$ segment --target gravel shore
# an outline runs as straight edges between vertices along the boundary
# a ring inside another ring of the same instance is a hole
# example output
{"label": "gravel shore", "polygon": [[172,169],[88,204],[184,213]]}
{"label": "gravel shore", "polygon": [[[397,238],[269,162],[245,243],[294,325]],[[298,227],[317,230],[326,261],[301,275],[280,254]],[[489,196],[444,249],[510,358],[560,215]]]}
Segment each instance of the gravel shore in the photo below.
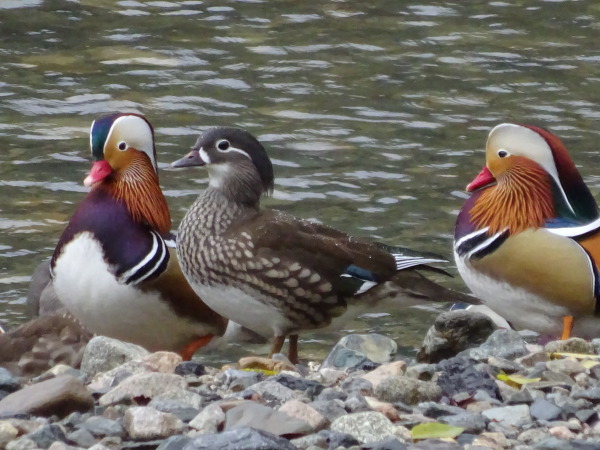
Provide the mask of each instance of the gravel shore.
{"label": "gravel shore", "polygon": [[203,365],[201,353],[191,362],[183,362],[177,354],[165,352],[149,353],[139,347],[103,337],[94,337],[85,348],[80,368],[58,365],[32,379],[21,378],[0,367],[0,449],[158,449],[162,450],[197,449],[285,449],[388,449],[600,449],[600,340],[589,342],[576,338],[539,345],[525,341],[523,335],[511,330],[497,329],[479,314],[459,311],[443,314],[429,332],[415,360],[396,359],[396,343],[382,335],[350,335],[341,339],[324,361],[304,361],[296,367],[279,354],[273,359],[250,357],[220,368]]}

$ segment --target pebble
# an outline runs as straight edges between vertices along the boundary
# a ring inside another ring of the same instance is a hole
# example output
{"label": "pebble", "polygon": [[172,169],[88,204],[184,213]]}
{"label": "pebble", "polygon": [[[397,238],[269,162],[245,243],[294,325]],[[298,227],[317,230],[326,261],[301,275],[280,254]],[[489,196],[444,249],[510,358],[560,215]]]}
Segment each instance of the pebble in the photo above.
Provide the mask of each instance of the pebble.
{"label": "pebble", "polygon": [[367,445],[379,441],[384,438],[393,437],[395,432],[395,426],[384,414],[377,412],[370,411],[344,415],[335,420],[331,425],[331,430],[351,435],[362,444]]}
{"label": "pebble", "polygon": [[385,336],[377,334],[360,335],[358,334],[352,334],[343,337],[334,347],[322,364],[322,368],[347,369],[360,369],[368,367],[372,370],[380,364],[390,362],[396,353],[398,348],[397,344],[391,339]]}
{"label": "pebble", "polygon": [[128,435],[131,439],[148,440],[165,438],[182,432],[185,427],[184,423],[172,414],[161,412],[151,407],[133,407],[126,410],[123,419],[123,426]]}
{"label": "pebble", "polygon": [[375,390],[375,396],[379,399],[388,402],[401,402],[410,405],[414,405],[421,402],[428,401],[437,401],[441,396],[441,390],[438,385],[432,382],[423,381],[405,376],[390,376],[381,382]]}
{"label": "pebble", "polygon": [[[0,447],[15,450],[36,448],[113,450],[122,448],[172,450],[252,448],[317,450],[322,449],[441,450],[462,448],[472,450],[508,448],[518,450],[573,448],[577,449],[600,448],[600,370],[586,369],[578,358],[553,356],[551,360],[540,346],[523,343],[520,335],[508,330],[495,330],[482,343],[471,346],[458,355],[431,364],[400,360],[376,362],[370,349],[361,364],[324,368],[314,361],[306,366],[294,366],[283,358],[276,361],[253,357],[219,370],[200,361],[182,362],[179,356],[170,352],[145,353],[102,368],[80,370],[58,364],[36,379],[17,378],[7,370],[0,369],[0,388],[5,396],[0,401]],[[413,443],[410,433],[413,426],[429,422],[437,422],[463,428],[463,432],[453,440],[427,439]],[[541,381],[511,386],[496,378],[501,371]],[[361,338],[351,351],[368,342],[384,342],[382,354],[389,358],[393,347],[380,338]],[[589,346],[576,339],[553,345],[556,352]],[[255,369],[257,365],[281,369],[275,375]],[[57,394],[63,390],[70,393],[66,398]],[[240,368],[254,366],[251,372]],[[114,341],[111,348],[121,348]]]}

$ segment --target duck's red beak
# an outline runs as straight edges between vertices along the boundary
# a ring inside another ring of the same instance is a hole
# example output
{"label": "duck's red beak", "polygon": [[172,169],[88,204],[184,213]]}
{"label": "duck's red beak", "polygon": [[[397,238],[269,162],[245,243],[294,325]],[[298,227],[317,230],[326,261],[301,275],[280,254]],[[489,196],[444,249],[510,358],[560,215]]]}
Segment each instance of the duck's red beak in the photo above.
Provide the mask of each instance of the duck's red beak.
{"label": "duck's red beak", "polygon": [[496,182],[496,180],[487,167],[488,166],[484,166],[480,173],[476,177],[472,182],[468,184],[466,188],[467,192],[471,192],[485,186],[492,184]]}
{"label": "duck's red beak", "polygon": [[84,185],[89,187],[96,183],[101,181],[105,178],[112,172],[112,168],[106,160],[99,160],[94,163],[88,175],[84,180]]}

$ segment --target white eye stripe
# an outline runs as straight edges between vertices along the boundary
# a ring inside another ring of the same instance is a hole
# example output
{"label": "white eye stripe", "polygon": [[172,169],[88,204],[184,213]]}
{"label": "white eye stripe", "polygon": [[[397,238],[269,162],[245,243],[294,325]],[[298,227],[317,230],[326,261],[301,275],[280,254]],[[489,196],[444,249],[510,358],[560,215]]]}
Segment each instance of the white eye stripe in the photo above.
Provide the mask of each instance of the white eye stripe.
{"label": "white eye stripe", "polygon": [[217,146],[217,150],[221,153],[225,153],[236,152],[242,154],[248,158],[251,159],[247,152],[241,149],[234,147],[230,145],[226,150],[220,150]]}

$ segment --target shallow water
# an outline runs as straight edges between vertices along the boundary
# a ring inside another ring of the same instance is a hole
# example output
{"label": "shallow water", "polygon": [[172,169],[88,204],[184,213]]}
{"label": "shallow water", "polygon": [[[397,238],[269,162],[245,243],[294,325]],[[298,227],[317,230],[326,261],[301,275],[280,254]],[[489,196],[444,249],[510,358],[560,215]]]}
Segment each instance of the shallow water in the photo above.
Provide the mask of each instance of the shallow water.
{"label": "shallow water", "polygon": [[[464,187],[483,165],[483,148],[488,129],[503,121],[538,124],[562,136],[595,194],[599,192],[596,145],[599,137],[600,57],[597,41],[600,25],[600,3],[593,1],[450,2],[320,1],[87,1],[0,0],[0,319],[11,327],[26,320],[25,296],[30,274],[39,261],[49,256],[75,205],[86,191],[81,182],[89,168],[88,130],[93,118],[111,111],[135,111],[145,114],[155,126],[163,186],[177,224],[206,180],[206,172],[169,170],[166,165],[186,152],[202,129],[216,124],[246,127],[264,143],[275,163],[277,190],[263,203],[306,218],[313,218],[352,233],[451,257],[451,239],[455,217],[464,197]],[[419,342],[440,306],[358,319],[348,329],[387,333],[408,349]],[[303,352],[320,356],[336,337],[308,333]],[[460,279],[442,280],[448,286],[464,289]]]}

